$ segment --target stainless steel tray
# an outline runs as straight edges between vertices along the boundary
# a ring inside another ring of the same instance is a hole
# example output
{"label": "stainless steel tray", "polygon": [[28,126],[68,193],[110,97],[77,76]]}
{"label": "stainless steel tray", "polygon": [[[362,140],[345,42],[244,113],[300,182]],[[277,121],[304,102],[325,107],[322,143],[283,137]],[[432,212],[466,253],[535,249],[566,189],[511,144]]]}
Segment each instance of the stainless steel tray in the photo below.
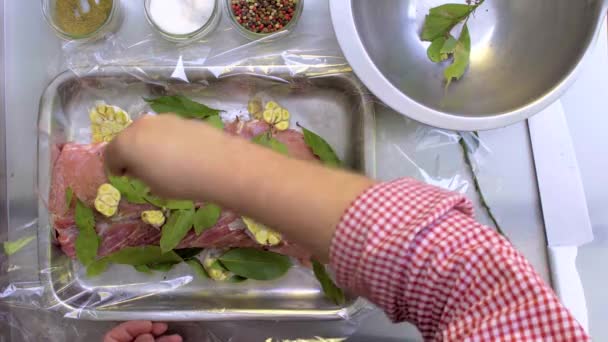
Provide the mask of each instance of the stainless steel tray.
{"label": "stainless steel tray", "polygon": [[100,100],[124,108],[134,117],[148,108],[142,98],[168,93],[179,93],[235,114],[246,110],[247,101],[254,95],[259,94],[273,98],[289,109],[296,121],[314,130],[327,139],[347,163],[359,171],[374,175],[374,135],[375,127],[373,106],[365,90],[352,73],[327,74],[326,69],[307,68],[305,73],[298,73],[291,67],[282,66],[256,70],[250,67],[239,67],[230,69],[200,68],[186,69],[184,75],[188,77],[189,83],[171,77],[174,68],[133,68],[119,67],[107,68],[79,77],[70,72],[61,73],[48,87],[42,96],[39,118],[38,185],[39,195],[39,259],[41,279],[46,285],[48,306],[72,318],[96,320],[118,320],[145,319],[169,321],[243,319],[298,319],[331,320],[349,318],[365,305],[363,300],[349,298],[347,306],[337,306],[325,300],[318,284],[310,270],[299,266],[294,268],[282,279],[271,282],[248,281],[241,284],[228,284],[202,280],[192,276],[187,265],[180,265],[167,273],[141,274],[126,266],[115,265],[99,278],[88,279],[80,265],[66,257],[53,242],[54,237],[46,205],[49,191],[53,146],[68,141],[88,142],[88,109]]}

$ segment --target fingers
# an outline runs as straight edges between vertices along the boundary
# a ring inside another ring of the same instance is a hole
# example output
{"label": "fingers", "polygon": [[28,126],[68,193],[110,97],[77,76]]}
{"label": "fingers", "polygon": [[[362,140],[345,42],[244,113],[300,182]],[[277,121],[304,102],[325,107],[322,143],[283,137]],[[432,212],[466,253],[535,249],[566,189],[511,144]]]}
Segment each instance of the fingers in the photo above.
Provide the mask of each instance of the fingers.
{"label": "fingers", "polygon": [[174,335],[164,336],[156,339],[156,342],[182,342],[183,340],[181,336],[176,334]]}
{"label": "fingers", "polygon": [[104,161],[106,169],[109,173],[113,175],[120,176],[124,175],[128,170],[128,159],[125,155],[126,147],[125,138],[124,134],[121,134],[112,141],[108,145],[105,150],[104,155]]}
{"label": "fingers", "polygon": [[151,333],[153,325],[151,321],[129,321],[121,324],[116,327],[106,334],[104,338],[104,342],[130,342],[139,335]]}
{"label": "fingers", "polygon": [[166,332],[168,328],[168,325],[165,323],[153,323],[152,328],[152,334],[155,336],[159,336]]}
{"label": "fingers", "polygon": [[151,121],[155,121],[152,117],[144,116],[136,120],[109,143],[105,150],[104,157],[107,171],[111,174],[121,176],[128,173],[130,168],[133,166],[131,162],[133,158],[132,151],[137,149],[136,142],[139,140],[138,137],[144,131]]}
{"label": "fingers", "polygon": [[181,336],[177,335],[163,336],[155,339],[155,336],[159,336],[163,334],[167,331],[168,327],[167,323],[153,323],[149,321],[128,321],[117,326],[105,335],[103,342],[108,342],[165,342],[182,342]]}
{"label": "fingers", "polygon": [[136,342],[155,342],[155,339],[153,335],[151,334],[142,334],[144,335],[140,335],[133,341]]}

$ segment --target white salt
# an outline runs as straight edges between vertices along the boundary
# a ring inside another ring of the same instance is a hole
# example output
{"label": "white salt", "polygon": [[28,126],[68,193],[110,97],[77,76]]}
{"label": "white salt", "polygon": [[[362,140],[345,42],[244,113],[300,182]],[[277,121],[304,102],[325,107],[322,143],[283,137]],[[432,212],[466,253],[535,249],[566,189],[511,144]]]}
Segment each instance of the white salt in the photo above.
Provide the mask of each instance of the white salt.
{"label": "white salt", "polygon": [[191,33],[197,31],[208,22],[215,8],[215,0],[151,0],[149,4],[149,14],[152,20],[160,29],[169,34],[182,35]]}

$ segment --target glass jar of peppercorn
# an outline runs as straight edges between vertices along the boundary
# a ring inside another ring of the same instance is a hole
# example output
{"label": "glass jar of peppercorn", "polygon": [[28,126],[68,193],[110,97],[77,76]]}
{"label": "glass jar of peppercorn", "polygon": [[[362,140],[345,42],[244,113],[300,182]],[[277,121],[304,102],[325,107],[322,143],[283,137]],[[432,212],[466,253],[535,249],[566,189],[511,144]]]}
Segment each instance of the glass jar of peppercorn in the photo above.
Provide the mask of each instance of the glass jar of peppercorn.
{"label": "glass jar of peppercorn", "polygon": [[295,27],[303,9],[303,4],[304,0],[225,0],[225,8],[232,24],[242,35],[252,40],[260,39],[281,32],[291,32]]}

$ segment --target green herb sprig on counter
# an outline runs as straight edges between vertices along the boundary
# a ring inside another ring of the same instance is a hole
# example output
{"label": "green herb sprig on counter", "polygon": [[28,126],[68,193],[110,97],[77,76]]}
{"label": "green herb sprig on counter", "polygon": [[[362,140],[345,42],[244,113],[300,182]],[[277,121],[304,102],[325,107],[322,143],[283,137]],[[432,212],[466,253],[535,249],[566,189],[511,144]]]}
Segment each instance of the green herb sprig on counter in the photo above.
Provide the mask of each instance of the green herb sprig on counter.
{"label": "green herb sprig on counter", "polygon": [[[479,197],[481,205],[486,212],[488,216],[493,223],[495,228],[499,234],[508,239],[508,237],[503,230],[499,224],[494,214],[485,197],[483,192],[476,172],[471,159],[469,149],[465,140],[464,136],[461,135],[459,138],[459,142],[465,163],[470,171],[474,186],[475,190]],[[478,138],[480,137],[477,132],[472,133]]]}
{"label": "green herb sprig on counter", "polygon": [[[422,31],[421,38],[424,41],[428,41],[432,42],[427,51],[428,58],[433,62],[438,63],[448,60],[452,56],[454,61],[444,71],[444,77],[446,81],[446,90],[454,79],[459,80],[464,74],[469,65],[470,61],[471,44],[470,35],[467,23],[470,17],[475,11],[485,0],[467,0],[467,4],[447,4],[436,7],[430,9],[429,13],[426,17]],[[456,39],[451,32],[457,25],[463,23],[459,37]]]}
{"label": "green herb sprig on counter", "polygon": [[9,255],[9,256],[15,254],[26,246],[37,237],[33,235],[31,236],[24,237],[14,241],[7,241],[3,243],[4,254]]}

